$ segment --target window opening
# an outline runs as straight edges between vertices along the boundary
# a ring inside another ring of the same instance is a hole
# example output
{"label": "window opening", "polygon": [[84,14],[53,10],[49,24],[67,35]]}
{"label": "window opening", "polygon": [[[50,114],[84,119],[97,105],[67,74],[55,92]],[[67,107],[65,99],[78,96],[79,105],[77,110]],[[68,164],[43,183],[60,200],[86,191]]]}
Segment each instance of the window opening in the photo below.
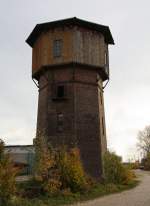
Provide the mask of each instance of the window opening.
{"label": "window opening", "polygon": [[57,87],[57,98],[63,98],[65,95],[65,90],[64,85],[60,85],[58,86]]}
{"label": "window opening", "polygon": [[62,132],[63,130],[63,121],[64,117],[62,113],[58,113],[60,114],[57,114],[57,128],[58,132]]}
{"label": "window opening", "polygon": [[53,56],[56,57],[60,57],[62,53],[62,40],[54,40],[53,45]]}

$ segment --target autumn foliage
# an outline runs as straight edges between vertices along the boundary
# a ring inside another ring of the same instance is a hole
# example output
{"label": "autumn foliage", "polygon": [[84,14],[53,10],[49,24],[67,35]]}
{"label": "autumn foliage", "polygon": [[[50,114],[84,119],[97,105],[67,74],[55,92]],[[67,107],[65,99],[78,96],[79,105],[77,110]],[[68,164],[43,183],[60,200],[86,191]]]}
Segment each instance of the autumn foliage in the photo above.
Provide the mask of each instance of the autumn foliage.
{"label": "autumn foliage", "polygon": [[68,148],[64,146],[61,147],[56,149],[52,148],[51,146],[47,144],[45,138],[40,136],[36,138],[35,143],[35,180],[39,182],[41,186],[43,191],[48,193],[51,194],[59,193],[61,191],[68,190],[72,192],[82,191],[87,189],[88,187],[88,180],[83,168],[80,158],[79,150],[77,148],[73,148],[68,150]]}
{"label": "autumn foliage", "polygon": [[17,171],[13,166],[11,159],[10,159],[9,155],[4,152],[4,143],[1,139],[0,142],[0,205],[7,205],[9,201],[14,196],[16,189],[16,184],[15,180],[17,172]]}
{"label": "autumn foliage", "polygon": [[73,148],[68,151],[67,150],[64,146],[63,148],[59,149],[56,156],[56,160],[58,168],[60,175],[60,179],[62,184],[62,188],[70,188],[72,192],[82,191],[86,190],[88,187],[88,180],[85,174],[80,158],[80,154],[78,148]]}

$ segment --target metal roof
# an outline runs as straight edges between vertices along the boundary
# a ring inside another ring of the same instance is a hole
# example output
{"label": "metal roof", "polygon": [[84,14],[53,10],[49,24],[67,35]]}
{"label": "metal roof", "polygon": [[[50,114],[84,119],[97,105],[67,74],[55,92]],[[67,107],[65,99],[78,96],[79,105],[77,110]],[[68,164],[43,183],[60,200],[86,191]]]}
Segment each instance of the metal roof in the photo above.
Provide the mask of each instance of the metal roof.
{"label": "metal roof", "polygon": [[112,35],[108,26],[102,25],[87,21],[86,21],[75,17],[71,18],[60,20],[50,22],[39,24],[37,24],[29,36],[26,41],[32,48],[36,40],[43,31],[47,31],[47,30],[59,27],[66,26],[77,26],[86,28],[92,30],[97,31],[103,34],[105,39],[105,42],[109,44],[114,44],[114,41]]}

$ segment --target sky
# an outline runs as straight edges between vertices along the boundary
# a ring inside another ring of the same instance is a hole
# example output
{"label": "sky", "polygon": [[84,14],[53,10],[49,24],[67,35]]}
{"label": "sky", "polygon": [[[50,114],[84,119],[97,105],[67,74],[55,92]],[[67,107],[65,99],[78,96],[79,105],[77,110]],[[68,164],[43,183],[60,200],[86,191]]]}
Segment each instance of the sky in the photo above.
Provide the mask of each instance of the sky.
{"label": "sky", "polygon": [[24,42],[33,29],[36,24],[75,16],[82,19],[109,26],[116,45],[109,46],[110,62],[110,81],[104,91],[108,146],[111,151],[115,151],[117,154],[122,156],[125,161],[131,158],[139,157],[136,152],[137,135],[138,131],[143,129],[146,125],[150,125],[150,70],[149,66],[150,54],[150,25],[149,27],[150,14],[149,10],[150,6],[150,0],[128,0],[124,1],[118,0],[65,0],[12,0],[1,1],[0,8],[0,63],[0,137],[4,140],[6,144],[12,145],[17,144],[32,144],[32,141],[35,136],[37,115],[38,91],[31,78],[32,49]]}

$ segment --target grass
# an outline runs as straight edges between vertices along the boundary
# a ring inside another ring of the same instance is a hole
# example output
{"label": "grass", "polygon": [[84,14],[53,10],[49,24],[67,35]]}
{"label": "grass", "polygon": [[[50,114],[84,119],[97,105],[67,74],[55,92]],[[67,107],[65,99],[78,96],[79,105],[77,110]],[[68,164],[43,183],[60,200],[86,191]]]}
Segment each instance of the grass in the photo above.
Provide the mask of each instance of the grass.
{"label": "grass", "polygon": [[[94,199],[102,196],[111,194],[121,192],[125,190],[131,189],[137,186],[138,182],[139,181],[135,180],[130,183],[131,184],[125,185],[106,184],[98,184],[94,186],[91,190],[85,193],[76,193],[64,192],[64,194],[58,194],[54,196],[44,196],[44,195],[37,198],[30,199],[24,198],[14,198],[12,206],[55,206],[71,204],[78,202],[80,202]],[[26,185],[22,185],[21,188],[22,186],[24,187]]]}

